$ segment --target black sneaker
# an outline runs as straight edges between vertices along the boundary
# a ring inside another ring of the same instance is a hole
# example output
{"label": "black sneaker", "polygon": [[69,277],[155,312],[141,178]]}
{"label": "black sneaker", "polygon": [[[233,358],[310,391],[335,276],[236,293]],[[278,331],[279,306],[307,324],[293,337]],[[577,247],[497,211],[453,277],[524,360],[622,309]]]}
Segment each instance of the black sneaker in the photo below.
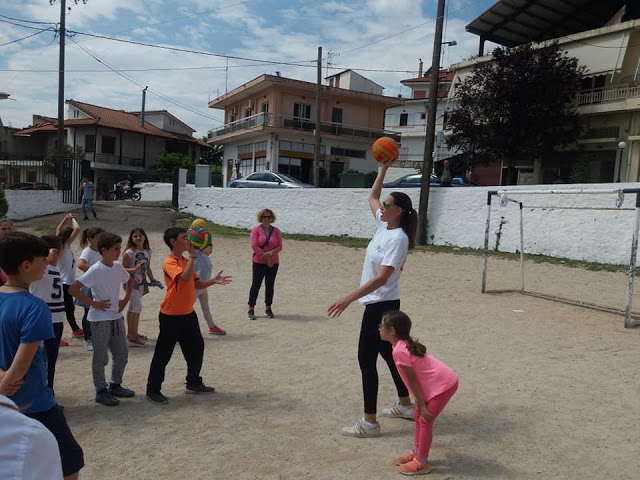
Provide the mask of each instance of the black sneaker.
{"label": "black sneaker", "polygon": [[168,403],[168,399],[160,392],[147,391],[146,394],[146,398],[152,402],[159,405]]}
{"label": "black sneaker", "polygon": [[271,308],[267,308],[266,310],[265,308],[265,315],[270,318],[275,318],[275,316]]}
{"label": "black sneaker", "polygon": [[214,387],[210,387],[203,384],[198,384],[200,385],[191,385],[193,386],[187,385],[186,388],[186,393],[191,394],[208,394],[216,392]]}
{"label": "black sneaker", "polygon": [[249,310],[247,315],[249,320],[254,320],[256,319],[255,315],[254,310]]}
{"label": "black sneaker", "polygon": [[119,400],[110,394],[106,388],[105,389],[98,391],[96,394],[95,400],[96,402],[106,406],[116,406],[120,404]]}
{"label": "black sneaker", "polygon": [[119,384],[110,384],[108,388],[108,392],[115,397],[126,398],[130,398],[135,396],[135,392],[133,390],[123,387]]}

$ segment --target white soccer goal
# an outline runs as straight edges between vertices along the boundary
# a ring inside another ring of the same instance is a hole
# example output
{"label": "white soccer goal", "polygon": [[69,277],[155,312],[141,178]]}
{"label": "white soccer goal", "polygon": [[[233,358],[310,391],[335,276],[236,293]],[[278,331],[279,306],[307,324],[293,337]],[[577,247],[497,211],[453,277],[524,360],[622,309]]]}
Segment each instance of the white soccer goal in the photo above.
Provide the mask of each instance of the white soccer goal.
{"label": "white soccer goal", "polygon": [[[515,292],[536,297],[606,312],[624,315],[624,325],[626,329],[632,326],[631,319],[640,320],[640,313],[632,312],[632,304],[640,222],[640,188],[620,188],[618,189],[574,189],[548,190],[506,189],[489,191],[487,197],[487,213],[484,242],[482,281],[482,293],[498,293]],[[626,303],[625,310],[610,307],[532,291],[525,289],[523,209],[530,210],[542,209],[547,210],[612,210],[616,211],[627,210],[635,211],[635,221],[631,243]],[[492,201],[494,197],[499,198],[500,206],[506,207],[510,204],[515,204],[519,206],[520,273],[521,281],[520,289],[498,290],[487,290],[487,270],[489,255],[489,245]],[[564,206],[524,204],[519,198],[531,196],[534,195],[612,195],[612,207],[594,206]],[[622,207],[625,194],[635,194],[635,207]]]}

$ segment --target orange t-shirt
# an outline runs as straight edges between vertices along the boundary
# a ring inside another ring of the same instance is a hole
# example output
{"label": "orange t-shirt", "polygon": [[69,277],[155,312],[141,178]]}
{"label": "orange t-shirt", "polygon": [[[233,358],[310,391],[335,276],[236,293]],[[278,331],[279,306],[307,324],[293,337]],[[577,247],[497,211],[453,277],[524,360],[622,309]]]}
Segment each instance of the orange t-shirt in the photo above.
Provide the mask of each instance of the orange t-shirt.
{"label": "orange t-shirt", "polygon": [[195,300],[195,281],[198,277],[194,271],[191,281],[183,281],[178,279],[186,267],[188,259],[182,257],[178,257],[172,254],[167,257],[163,263],[163,269],[167,290],[164,299],[161,304],[160,312],[166,315],[186,315],[192,313]]}

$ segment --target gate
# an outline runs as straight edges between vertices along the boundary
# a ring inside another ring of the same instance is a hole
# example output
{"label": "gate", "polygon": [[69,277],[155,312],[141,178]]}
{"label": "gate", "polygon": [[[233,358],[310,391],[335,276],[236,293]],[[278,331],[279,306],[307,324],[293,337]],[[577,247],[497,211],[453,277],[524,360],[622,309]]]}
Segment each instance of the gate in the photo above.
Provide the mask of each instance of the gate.
{"label": "gate", "polygon": [[63,161],[61,191],[62,189],[62,199],[63,203],[75,204],[79,204],[81,200],[81,192],[79,188],[82,179],[85,173],[84,160],[77,158],[65,158]]}

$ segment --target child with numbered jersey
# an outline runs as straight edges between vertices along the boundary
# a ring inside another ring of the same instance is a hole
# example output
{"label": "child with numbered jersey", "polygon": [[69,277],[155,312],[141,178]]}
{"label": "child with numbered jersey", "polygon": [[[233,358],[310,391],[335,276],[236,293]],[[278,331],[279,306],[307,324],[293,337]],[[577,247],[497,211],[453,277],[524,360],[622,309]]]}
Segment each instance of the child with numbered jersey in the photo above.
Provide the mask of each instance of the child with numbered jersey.
{"label": "child with numbered jersey", "polygon": [[[164,234],[165,244],[171,249],[171,253],[163,263],[163,269],[167,291],[160,308],[159,318],[160,330],[148,376],[146,396],[152,403],[165,404],[169,401],[160,391],[165,377],[165,369],[171,358],[176,343],[179,343],[187,364],[186,393],[197,394],[213,393],[215,389],[204,384],[200,375],[203,360],[204,342],[198,323],[198,318],[193,308],[196,289],[203,289],[215,284],[225,285],[231,282],[231,276],[223,276],[221,271],[214,277],[206,281],[200,280],[195,272],[196,251],[194,246],[189,242],[187,229],[173,227],[166,230]],[[184,253],[188,253],[188,259],[183,257]]]}
{"label": "child with numbered jersey", "polygon": [[409,389],[415,401],[414,417],[415,423],[415,433],[414,450],[395,459],[399,472],[405,475],[417,475],[429,473],[431,469],[428,460],[433,434],[433,425],[435,420],[458,389],[458,379],[456,373],[438,359],[426,353],[426,347],[411,337],[411,321],[407,315],[400,311],[392,311],[385,314],[380,325],[380,336],[382,340],[392,344],[394,361],[403,380]]}
{"label": "child with numbered jersey", "polygon": [[[151,250],[146,232],[141,228],[135,228],[130,233],[127,243],[127,249],[124,253],[122,259],[122,265],[129,272],[133,279],[133,288],[127,314],[127,339],[130,345],[144,347],[146,341],[146,337],[138,333],[139,321],[142,310],[142,303],[141,298],[148,292],[148,285],[156,286],[163,288],[162,284],[155,279],[151,267]],[[151,283],[146,282],[148,277]]]}
{"label": "child with numbered jersey", "polygon": [[[102,256],[97,247],[99,236],[104,233],[104,229],[100,227],[92,227],[84,229],[81,236],[80,244],[83,248],[82,252],[78,261],[78,269],[85,272],[93,265],[101,260]],[[93,351],[91,328],[91,324],[87,318],[89,310],[89,305],[84,304],[76,299],[76,304],[84,308],[84,312],[82,320],[82,325],[84,333],[84,345],[87,350]],[[89,288],[85,288],[83,293],[92,299],[92,293]]]}
{"label": "child with numbered jersey", "polygon": [[69,292],[69,287],[74,282],[76,277],[75,268],[75,258],[71,246],[80,233],[80,226],[75,218],[74,214],[68,213],[62,220],[56,229],[56,235],[60,237],[63,243],[63,247],[57,267],[61,275],[63,283],[63,291],[65,306],[65,313],[67,321],[72,329],[72,336],[75,338],[80,338],[84,336],[84,332],[78,325],[75,319],[74,312],[75,310],[73,298]]}
{"label": "child with numbered jersey", "polygon": [[[128,359],[128,351],[122,312],[129,300],[133,286],[133,280],[118,260],[121,252],[122,237],[106,231],[99,236],[98,249],[102,256],[100,261],[91,266],[69,289],[70,293],[84,303],[89,305],[88,321],[92,323],[93,356],[92,367],[93,380],[96,391],[96,402],[108,406],[115,406],[119,404],[118,398],[129,398],[134,396],[135,392],[122,386],[123,375]],[[109,350],[112,356],[112,365],[111,382],[107,384],[104,371],[107,364]],[[124,298],[119,300],[120,286],[127,282],[127,290]],[[90,298],[81,291],[84,286],[92,290],[93,298]]]}
{"label": "child with numbered jersey", "polygon": [[[8,397],[28,416],[44,425],[56,438],[62,463],[62,471],[66,479],[77,479],[80,470],[84,465],[83,453],[68,426],[62,409],[56,405],[52,390],[47,385],[46,361],[41,343],[54,337],[50,311],[45,302],[29,293],[30,285],[43,277],[48,265],[49,247],[41,238],[22,232],[14,232],[0,239],[0,267],[7,273],[8,281],[0,289],[0,380],[0,394]],[[9,474],[6,468],[1,468],[0,478]],[[57,468],[52,462],[50,469]],[[0,423],[2,430],[7,426]]]}
{"label": "child with numbered jersey", "polygon": [[61,276],[56,266],[58,262],[62,249],[62,242],[59,237],[52,235],[46,235],[42,237],[47,245],[49,252],[47,259],[47,267],[43,278],[31,284],[30,290],[33,295],[45,301],[50,311],[53,328],[55,337],[43,341],[47,362],[47,386],[53,390],[56,363],[57,361],[64,324],[65,310]]}
{"label": "child with numbered jersey", "polygon": [[[194,245],[196,253],[195,266],[195,271],[198,277],[202,282],[211,279],[212,269],[212,263],[209,257],[212,252],[212,234],[207,230],[200,227],[194,227],[193,222],[188,233],[189,241]],[[208,333],[212,335],[226,335],[226,331],[215,324],[210,310],[208,289],[205,288],[196,290],[196,300],[200,302],[202,312],[209,329]]]}

